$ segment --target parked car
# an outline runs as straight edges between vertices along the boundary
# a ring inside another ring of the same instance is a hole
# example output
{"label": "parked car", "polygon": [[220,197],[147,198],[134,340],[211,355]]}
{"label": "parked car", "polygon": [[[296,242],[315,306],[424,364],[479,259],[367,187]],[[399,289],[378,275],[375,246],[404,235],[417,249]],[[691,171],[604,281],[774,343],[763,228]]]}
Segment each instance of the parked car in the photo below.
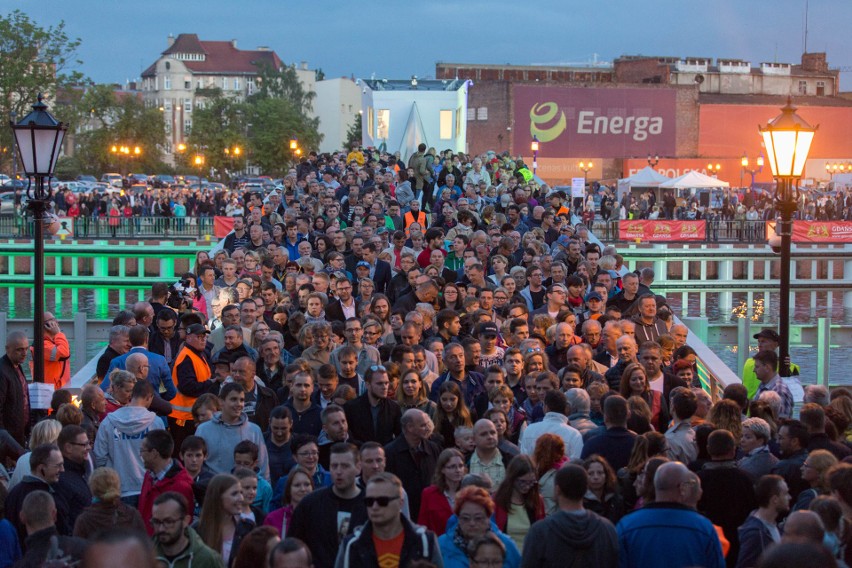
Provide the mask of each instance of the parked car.
{"label": "parked car", "polygon": [[156,188],[167,188],[176,183],[175,177],[165,174],[159,174],[154,176],[153,181],[153,186]]}
{"label": "parked car", "polygon": [[105,182],[115,187],[122,187],[123,179],[121,175],[117,173],[106,173],[101,176],[101,182]]}
{"label": "parked car", "polygon": [[92,175],[82,174],[76,176],[75,180],[79,182],[96,183],[97,181],[96,177]]}
{"label": "parked car", "polygon": [[133,185],[138,184],[142,184],[147,185],[148,180],[148,176],[145,174],[134,173],[129,175],[128,179],[132,186]]}

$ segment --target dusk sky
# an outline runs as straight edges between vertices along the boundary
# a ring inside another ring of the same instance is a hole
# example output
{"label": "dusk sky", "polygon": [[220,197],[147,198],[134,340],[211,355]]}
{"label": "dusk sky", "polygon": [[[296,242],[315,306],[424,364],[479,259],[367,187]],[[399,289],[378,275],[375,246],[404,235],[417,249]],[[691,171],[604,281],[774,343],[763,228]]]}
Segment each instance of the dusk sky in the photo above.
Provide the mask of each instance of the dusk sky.
{"label": "dusk sky", "polygon": [[[341,76],[397,78],[434,76],[436,62],[536,64],[587,63],[597,54],[598,60],[610,62],[620,55],[649,55],[718,57],[748,59],[754,66],[763,61],[799,63],[803,45],[805,0],[711,0],[707,2],[610,0],[596,2],[476,0],[412,2],[408,0],[363,0],[355,4],[322,0],[302,3],[283,0],[252,0],[245,2],[214,0],[164,1],[0,0],[0,12],[21,9],[44,28],[64,20],[69,35],[83,40],[78,56],[84,64],[78,69],[98,83],[121,83],[134,79],[164,51],[168,34],[196,33],[204,40],[237,40],[239,49],[269,46],[287,63],[307,61],[311,69],[321,68],[328,77]],[[810,0],[808,50],[827,51],[829,66],[852,70],[852,45],[848,40],[852,2]],[[850,72],[842,73],[842,90],[852,90]]]}

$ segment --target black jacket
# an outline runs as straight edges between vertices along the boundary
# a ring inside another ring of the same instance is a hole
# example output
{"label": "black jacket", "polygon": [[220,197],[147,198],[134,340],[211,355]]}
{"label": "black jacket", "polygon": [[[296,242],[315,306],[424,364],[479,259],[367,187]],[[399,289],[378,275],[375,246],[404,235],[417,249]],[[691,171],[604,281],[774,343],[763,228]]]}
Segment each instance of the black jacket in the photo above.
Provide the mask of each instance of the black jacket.
{"label": "black jacket", "polygon": [[385,445],[401,434],[401,408],[395,400],[383,399],[379,403],[377,424],[374,425],[371,407],[367,392],[346,403],[344,409],[349,427],[350,433],[353,437],[363,442],[372,441]]}
{"label": "black jacket", "polygon": [[588,510],[583,514],[573,514],[559,510],[554,514],[532,525],[525,541],[522,559],[522,568],[554,568],[568,566],[593,566],[603,568],[616,568],[618,564],[618,536],[611,522]]}
{"label": "black jacket", "polygon": [[[165,356],[164,351],[165,351],[164,346],[166,341],[159,332],[155,330],[149,337],[148,349],[150,352]],[[178,333],[175,333],[173,337],[168,341],[171,347],[171,358],[166,360],[171,367],[180,350],[181,340]]]}
{"label": "black jacket", "polygon": [[[350,534],[356,526],[364,524],[367,520],[367,514],[364,502],[364,493],[363,489],[354,499],[344,500],[336,495],[332,487],[325,487],[317,490],[305,496],[295,509],[288,529],[287,536],[298,538],[307,544],[313,555],[314,564],[317,568],[333,566],[340,544],[339,533]],[[347,527],[339,525],[339,511],[351,513]]]}
{"label": "black jacket", "polygon": [[24,499],[31,493],[39,490],[49,492],[54,498],[57,514],[55,526],[59,534],[68,535],[72,534],[72,528],[68,523],[69,513],[67,504],[63,496],[55,491],[54,487],[42,479],[31,475],[25,475],[22,481],[13,487],[7,495],[5,503],[5,516],[14,526],[23,545],[26,534],[26,529],[20,519],[20,513],[22,509]]}
{"label": "black jacket", "polygon": [[702,496],[697,505],[697,510],[721,528],[731,544],[727,558],[730,566],[738,556],[740,547],[738,532],[738,528],[745,523],[751,511],[757,508],[752,478],[737,467],[734,461],[710,462],[705,464],[697,474],[701,482]]}
{"label": "black jacket", "polygon": [[66,556],[75,561],[81,561],[89,542],[80,538],[58,535],[55,525],[38,531],[26,537],[24,544],[25,554],[13,567],[18,568],[29,568],[39,566],[45,561],[50,550],[50,539],[56,535],[58,547]]}
{"label": "black jacket", "polygon": [[404,436],[401,435],[385,446],[386,466],[386,471],[395,474],[402,482],[403,487],[409,497],[410,518],[418,519],[422,490],[431,485],[438,458],[441,452],[441,447],[436,443],[430,440],[426,440],[416,449],[411,448]]}
{"label": "black jacket", "polygon": [[92,495],[87,481],[89,473],[86,462],[77,463],[65,458],[64,463],[64,470],[60,475],[59,481],[55,486],[56,492],[64,499],[68,506],[68,526],[73,529],[76,519],[82,511],[92,503]]}
{"label": "black jacket", "polygon": [[273,390],[256,383],[257,391],[256,395],[257,399],[254,413],[249,416],[249,420],[259,426],[262,432],[268,430],[270,416],[272,411],[279,403],[277,396]]}
{"label": "black jacket", "polygon": [[3,355],[0,359],[0,428],[4,429],[23,447],[26,443],[28,426],[24,419],[24,405],[28,403],[28,399],[16,371],[15,367],[7,355]]}
{"label": "black jacket", "polygon": [[[330,322],[335,321],[345,322],[346,319],[340,300],[338,299],[328,303],[325,309],[325,319]],[[360,310],[358,310],[358,302],[355,300],[356,317],[360,317]]]}
{"label": "black jacket", "polygon": [[[424,527],[416,525],[403,515],[400,516],[404,531],[403,543],[400,553],[399,566],[407,566],[414,560],[423,559],[440,566],[440,551],[435,534]],[[335,564],[335,568],[349,568],[371,566],[379,566],[373,539],[372,523],[368,522],[355,529],[354,533],[346,538],[341,544]]]}
{"label": "black jacket", "polygon": [[376,265],[373,278],[375,285],[375,291],[384,294],[391,281],[392,275],[390,264],[382,260],[376,260]]}

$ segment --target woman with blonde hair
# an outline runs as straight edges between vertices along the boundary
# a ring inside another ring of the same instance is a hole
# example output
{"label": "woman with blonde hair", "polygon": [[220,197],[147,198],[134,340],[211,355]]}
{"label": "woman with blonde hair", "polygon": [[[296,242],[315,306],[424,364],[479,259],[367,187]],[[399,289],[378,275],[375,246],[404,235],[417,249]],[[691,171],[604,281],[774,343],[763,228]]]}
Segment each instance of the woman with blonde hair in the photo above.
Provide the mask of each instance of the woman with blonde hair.
{"label": "woman with blonde hair", "polygon": [[810,452],[801,467],[802,480],[808,483],[810,487],[800,493],[792,511],[803,510],[808,510],[812,501],[819,495],[829,495],[831,492],[826,473],[830,468],[838,463],[837,457],[827,450],[821,449],[817,449]]}
{"label": "woman with blonde hair", "polygon": [[116,470],[106,467],[101,467],[93,471],[88,481],[93,498],[93,503],[82,511],[76,520],[73,529],[73,536],[85,539],[89,539],[99,531],[110,528],[125,528],[145,532],[145,526],[139,511],[121,502],[121,484],[119,476]]}
{"label": "woman with blonde hair", "polygon": [[[30,434],[29,443],[29,448],[33,448],[45,444],[56,444],[63,425],[58,420],[52,419],[47,419],[39,422],[34,426]],[[29,459],[32,451],[29,451],[20,456],[16,463],[14,470],[7,487],[10,491],[17,484],[22,481],[23,477],[31,474]]]}

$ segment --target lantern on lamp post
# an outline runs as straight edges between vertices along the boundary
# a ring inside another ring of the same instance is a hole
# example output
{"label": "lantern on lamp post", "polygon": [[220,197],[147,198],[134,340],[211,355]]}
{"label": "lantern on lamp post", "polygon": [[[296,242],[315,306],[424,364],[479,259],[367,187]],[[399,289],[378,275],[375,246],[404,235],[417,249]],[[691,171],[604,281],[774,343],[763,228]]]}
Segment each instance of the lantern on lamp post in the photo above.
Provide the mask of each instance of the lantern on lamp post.
{"label": "lantern on lamp post", "polygon": [[814,136],[818,126],[812,126],[796,114],[796,108],[789,97],[787,103],[782,109],[782,112],[764,127],[759,126],[767,156],[777,186],[775,200],[780,219],[777,224],[776,233],[781,238],[780,295],[779,333],[780,337],[779,360],[779,375],[789,376],[790,280],[792,223],[793,215],[797,208],[796,198],[793,193],[793,182],[801,177]]}
{"label": "lantern on lamp post", "polygon": [[32,105],[33,110],[18,123],[10,122],[19,156],[28,179],[27,195],[34,220],[34,291],[33,382],[44,381],[44,251],[44,225],[45,217],[52,194],[50,184],[68,125],[58,121],[48,112],[41,93],[38,94],[38,102]]}
{"label": "lantern on lamp post", "polygon": [[531,150],[533,153],[533,176],[537,175],[536,174],[537,166],[537,156],[540,146],[539,140],[535,134],[531,143]]}

